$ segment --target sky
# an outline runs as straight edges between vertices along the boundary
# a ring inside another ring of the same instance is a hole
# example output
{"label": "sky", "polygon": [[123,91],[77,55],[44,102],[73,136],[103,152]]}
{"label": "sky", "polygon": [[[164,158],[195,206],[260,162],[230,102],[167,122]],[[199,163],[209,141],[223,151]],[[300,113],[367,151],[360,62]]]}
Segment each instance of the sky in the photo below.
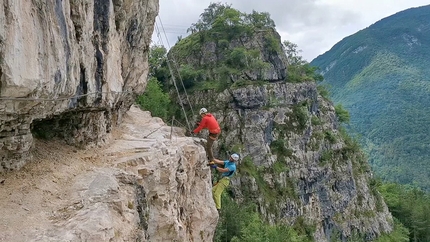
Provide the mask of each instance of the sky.
{"label": "sky", "polygon": [[187,30],[192,24],[197,22],[201,13],[208,7],[211,2],[218,2],[230,4],[234,8],[244,13],[251,13],[253,9],[258,12],[268,12],[276,25],[276,29],[281,36],[282,41],[287,40],[297,44],[303,58],[309,62],[318,56],[328,51],[331,47],[344,38],[357,32],[384,18],[406,9],[430,4],[430,0],[229,0],[225,1],[189,0],[159,0],[159,14],[156,19],[157,25],[152,38],[153,43],[164,46],[168,49],[176,43],[179,36],[185,37],[188,35]]}

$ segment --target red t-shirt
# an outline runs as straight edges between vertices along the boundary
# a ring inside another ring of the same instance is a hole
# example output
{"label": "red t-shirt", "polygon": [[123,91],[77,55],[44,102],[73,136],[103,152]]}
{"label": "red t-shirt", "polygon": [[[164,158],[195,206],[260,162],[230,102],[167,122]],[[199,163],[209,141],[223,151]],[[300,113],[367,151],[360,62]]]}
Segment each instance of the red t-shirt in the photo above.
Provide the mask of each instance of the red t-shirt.
{"label": "red t-shirt", "polygon": [[213,115],[209,113],[207,113],[202,119],[199,125],[193,132],[196,133],[200,132],[203,128],[207,128],[208,129],[210,133],[217,134],[221,132],[220,126],[219,125],[217,121]]}

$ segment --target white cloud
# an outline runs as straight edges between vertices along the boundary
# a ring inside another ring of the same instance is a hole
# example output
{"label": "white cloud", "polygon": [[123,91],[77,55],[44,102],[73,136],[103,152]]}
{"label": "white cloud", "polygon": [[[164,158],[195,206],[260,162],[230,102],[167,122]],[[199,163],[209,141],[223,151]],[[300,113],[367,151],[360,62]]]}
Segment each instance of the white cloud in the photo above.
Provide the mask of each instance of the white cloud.
{"label": "white cloud", "polygon": [[[366,27],[383,18],[412,7],[423,6],[429,4],[428,0],[306,0],[264,0],[232,0],[219,2],[232,4],[232,7],[242,12],[248,13],[254,10],[260,12],[269,12],[283,40],[288,40],[297,44],[304,58],[309,61],[328,50],[342,39]],[[162,36],[163,44],[154,33],[153,41],[168,47],[173,46],[179,36],[187,36],[186,30],[199,19],[199,16],[210,3],[219,1],[193,0],[160,0],[160,12],[157,20]],[[160,18],[169,42],[169,46],[161,29]]]}

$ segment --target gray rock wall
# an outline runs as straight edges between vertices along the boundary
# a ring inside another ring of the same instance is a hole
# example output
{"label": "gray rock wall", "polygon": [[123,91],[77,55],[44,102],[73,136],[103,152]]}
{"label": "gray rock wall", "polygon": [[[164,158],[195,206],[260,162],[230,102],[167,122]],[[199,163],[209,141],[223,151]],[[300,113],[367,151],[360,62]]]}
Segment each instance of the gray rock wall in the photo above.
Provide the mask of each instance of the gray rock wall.
{"label": "gray rock wall", "polygon": [[197,138],[185,137],[183,129],[168,126],[159,118],[151,117],[150,113],[133,106],[124,116],[122,123],[115,129],[109,142],[101,148],[79,149],[56,140],[45,141],[40,139],[34,140],[38,149],[32,150],[34,160],[19,171],[7,173],[0,177],[0,241],[92,241],[96,242],[155,241],[213,241],[214,234],[219,217],[212,197],[211,186],[211,169],[206,165],[204,149]]}
{"label": "gray rock wall", "polygon": [[238,166],[238,173],[232,181],[234,192],[237,198],[250,199],[258,204],[261,213],[272,223],[298,224],[312,232],[316,241],[330,241],[336,237],[345,239],[357,232],[364,233],[367,239],[373,239],[379,235],[392,230],[393,220],[381,196],[371,184],[372,175],[366,159],[357,146],[341,134],[334,108],[331,103],[319,95],[315,83],[278,83],[250,86],[225,91],[219,94],[213,93],[200,93],[194,94],[191,101],[207,108],[219,120],[222,130],[220,139],[216,144],[216,154],[224,159],[228,152],[239,152],[242,157]]}
{"label": "gray rock wall", "polygon": [[158,13],[158,0],[136,1],[119,0],[109,1],[97,0],[93,1],[85,0],[49,1],[0,1],[0,168],[0,172],[18,169],[29,160],[28,152],[33,142],[33,133],[43,137],[61,136],[73,144],[87,145],[103,142],[105,136],[117,122],[134,101],[135,94],[144,91],[148,71],[147,52],[154,26],[155,17]]}

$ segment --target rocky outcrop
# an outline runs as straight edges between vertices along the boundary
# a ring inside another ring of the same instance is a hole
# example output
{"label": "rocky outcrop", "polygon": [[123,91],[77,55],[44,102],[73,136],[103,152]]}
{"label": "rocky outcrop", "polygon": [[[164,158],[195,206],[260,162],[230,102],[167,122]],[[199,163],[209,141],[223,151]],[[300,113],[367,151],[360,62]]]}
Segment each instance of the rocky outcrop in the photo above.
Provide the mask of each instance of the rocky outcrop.
{"label": "rocky outcrop", "polygon": [[[240,36],[235,36],[228,40],[212,37],[204,36],[205,32],[194,33],[190,38],[200,38],[204,41],[198,41],[194,39],[188,39],[183,41],[187,43],[193,40],[193,45],[187,45],[180,41],[169,51],[169,58],[176,63],[179,67],[187,65],[196,70],[200,70],[209,67],[200,77],[201,81],[210,81],[223,79],[227,78],[234,82],[246,80],[257,81],[280,81],[285,79],[287,75],[287,59],[282,47],[280,35],[272,28],[255,29],[252,34],[246,33]],[[222,62],[229,68],[237,70],[225,76],[227,71],[226,67],[216,66]]]}
{"label": "rocky outcrop", "polygon": [[51,1],[1,1],[0,18],[0,172],[18,169],[29,160],[29,151],[33,142],[33,134],[43,137],[52,137],[57,136],[65,139],[70,143],[81,145],[96,144],[104,141],[105,136],[117,122],[134,101],[135,94],[144,91],[148,69],[147,62],[147,52],[153,30],[155,18],[158,12],[158,0],[138,1],[125,1],[121,0],[109,1]]}
{"label": "rocky outcrop", "polygon": [[287,58],[278,33],[270,27],[245,29],[241,24],[231,26],[227,24],[222,28],[229,33],[219,33],[219,29],[209,29],[197,32],[178,42],[169,52],[168,57],[174,60],[179,70],[184,70],[184,79],[190,83],[189,76],[194,73],[194,83],[201,90],[212,85],[213,90],[193,91],[189,98],[181,97],[180,102],[190,107],[206,107],[217,119],[220,123],[222,130],[219,140],[215,145],[216,157],[226,158],[228,154],[233,152],[241,154],[237,175],[231,180],[234,197],[239,202],[257,203],[260,212],[270,223],[292,225],[321,242],[339,240],[344,241],[358,235],[362,236],[365,240],[372,240],[384,233],[390,232],[393,227],[393,220],[381,196],[377,191],[368,163],[358,144],[342,131],[333,104],[318,93],[316,81],[317,77],[309,66],[298,63],[290,69],[293,73],[287,73]]}
{"label": "rocky outcrop", "polygon": [[210,168],[206,166],[205,152],[198,139],[184,136],[184,130],[168,126],[158,118],[152,118],[149,113],[133,107],[124,116],[122,124],[114,130],[111,141],[103,147],[84,150],[65,145],[61,142],[37,140],[36,144],[38,149],[34,149],[34,161],[27,165],[22,170],[8,173],[2,178],[0,204],[0,241],[170,241],[212,241],[218,218],[211,192]]}
{"label": "rocky outcrop", "polygon": [[392,230],[393,220],[383,200],[372,182],[372,176],[367,161],[356,143],[340,131],[334,108],[331,103],[319,95],[315,83],[275,83],[227,90],[221,93],[194,93],[190,101],[205,107],[219,119],[223,131],[216,148],[218,156],[224,157],[226,153],[237,152],[241,154],[242,158],[238,166],[238,174],[231,182],[237,200],[250,200],[257,203],[261,212],[270,223],[300,224],[299,226],[312,232],[316,241],[331,241],[336,237],[343,240],[359,233],[369,240]]}

